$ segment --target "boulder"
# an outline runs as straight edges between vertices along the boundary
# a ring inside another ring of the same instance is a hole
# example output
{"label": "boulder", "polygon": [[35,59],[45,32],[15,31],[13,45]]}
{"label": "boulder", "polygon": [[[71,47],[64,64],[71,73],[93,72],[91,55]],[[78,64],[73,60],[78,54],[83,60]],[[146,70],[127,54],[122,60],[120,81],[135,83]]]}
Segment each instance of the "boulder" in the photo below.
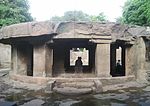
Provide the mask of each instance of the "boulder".
{"label": "boulder", "polygon": [[98,93],[103,92],[103,89],[102,84],[100,80],[94,80],[95,88],[95,92]]}

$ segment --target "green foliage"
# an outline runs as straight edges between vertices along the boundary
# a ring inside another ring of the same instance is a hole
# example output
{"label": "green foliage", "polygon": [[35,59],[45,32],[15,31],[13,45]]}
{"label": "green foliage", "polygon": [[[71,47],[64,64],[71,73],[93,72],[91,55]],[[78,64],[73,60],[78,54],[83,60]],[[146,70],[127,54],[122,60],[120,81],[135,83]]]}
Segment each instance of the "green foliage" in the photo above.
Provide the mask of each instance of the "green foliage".
{"label": "green foliage", "polygon": [[85,13],[84,13],[81,11],[68,11],[64,13],[63,20],[70,21],[89,21],[89,16]]}
{"label": "green foliage", "polygon": [[100,22],[106,21],[106,15],[105,17],[104,13],[99,13],[99,15],[97,16],[91,16],[91,20],[94,21],[102,21]]}
{"label": "green foliage", "polygon": [[150,0],[128,0],[125,4],[123,8],[123,22],[128,24],[132,24],[139,25],[144,26],[142,25],[146,26],[148,25],[149,27],[150,23]]}
{"label": "green foliage", "polygon": [[8,25],[22,22],[26,22],[31,21],[33,20],[31,16],[28,12],[29,7],[28,2],[27,0],[0,0],[0,27]]}
{"label": "green foliage", "polygon": [[68,11],[64,13],[64,16],[58,17],[60,16],[55,16],[50,19],[52,21],[98,21],[99,22],[106,21],[106,16],[102,13],[101,13],[97,16],[91,15],[91,16],[81,11]]}
{"label": "green foliage", "polygon": [[116,22],[119,23],[123,24],[124,22],[123,21],[123,17],[118,17],[117,19],[116,17]]}

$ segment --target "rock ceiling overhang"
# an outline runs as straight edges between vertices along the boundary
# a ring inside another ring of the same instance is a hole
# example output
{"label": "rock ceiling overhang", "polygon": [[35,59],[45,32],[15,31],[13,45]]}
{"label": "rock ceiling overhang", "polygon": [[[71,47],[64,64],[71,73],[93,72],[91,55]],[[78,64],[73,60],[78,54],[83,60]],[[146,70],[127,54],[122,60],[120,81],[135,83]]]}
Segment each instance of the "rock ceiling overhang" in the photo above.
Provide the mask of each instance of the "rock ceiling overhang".
{"label": "rock ceiling overhang", "polygon": [[[115,41],[116,39],[131,40],[136,36],[137,38],[140,34],[141,35],[147,36],[150,35],[150,28],[143,27],[137,26],[132,26],[124,25],[113,23],[107,22],[109,23],[87,22],[66,22],[54,23],[50,21],[46,21],[42,22],[31,22],[16,24],[8,26],[5,27],[0,30],[0,38],[1,40],[5,39],[5,40],[13,38],[17,38],[19,39],[25,37],[29,37],[33,39],[34,39],[34,37],[46,35],[49,36],[53,36],[50,38],[57,39],[68,39],[72,38],[89,39],[95,40],[98,39],[102,39]],[[131,39],[126,39],[129,38]]]}

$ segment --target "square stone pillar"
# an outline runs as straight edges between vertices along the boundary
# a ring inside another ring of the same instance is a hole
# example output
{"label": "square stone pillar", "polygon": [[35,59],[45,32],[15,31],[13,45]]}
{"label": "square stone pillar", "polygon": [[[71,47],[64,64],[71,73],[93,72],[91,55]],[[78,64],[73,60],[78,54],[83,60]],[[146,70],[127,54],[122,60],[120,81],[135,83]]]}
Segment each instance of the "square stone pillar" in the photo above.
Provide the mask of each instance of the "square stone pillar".
{"label": "square stone pillar", "polygon": [[11,50],[11,69],[13,72],[11,73],[16,74],[17,74],[18,67],[17,69],[18,66],[17,61],[17,47],[14,45],[12,45]]}
{"label": "square stone pillar", "polygon": [[97,44],[95,55],[95,67],[96,75],[99,77],[109,77],[110,75],[110,44]]}
{"label": "square stone pillar", "polygon": [[45,77],[46,75],[46,71],[45,67],[46,57],[45,59],[46,55],[46,48],[45,50],[46,45],[44,44],[36,44],[35,46],[34,44],[33,51],[33,76],[40,77]]}
{"label": "square stone pillar", "polygon": [[45,65],[46,71],[46,76],[48,77],[52,77],[52,73],[53,63],[53,49],[48,46],[46,46],[46,61]]}
{"label": "square stone pillar", "polygon": [[[131,68],[132,70],[130,63],[131,65],[131,58],[130,60],[131,56],[130,48],[126,48],[125,53],[126,51],[125,55],[126,53],[125,58],[126,63],[125,66],[126,71],[125,69],[126,76],[130,75],[131,73]],[[132,51],[132,53],[133,53],[133,52]]]}

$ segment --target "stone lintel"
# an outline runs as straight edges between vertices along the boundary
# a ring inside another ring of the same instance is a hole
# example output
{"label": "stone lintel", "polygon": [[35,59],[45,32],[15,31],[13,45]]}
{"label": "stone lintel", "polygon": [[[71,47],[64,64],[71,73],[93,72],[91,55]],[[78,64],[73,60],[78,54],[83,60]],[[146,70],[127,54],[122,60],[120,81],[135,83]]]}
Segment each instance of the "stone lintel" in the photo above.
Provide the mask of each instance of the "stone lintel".
{"label": "stone lintel", "polygon": [[99,44],[110,44],[111,42],[111,40],[103,39],[92,39],[88,41]]}
{"label": "stone lintel", "polygon": [[73,32],[71,33],[66,33],[60,34],[54,37],[54,39],[66,39],[75,38],[79,38],[90,39],[91,37],[91,35],[78,34],[74,34]]}
{"label": "stone lintel", "polygon": [[111,40],[113,38],[111,36],[101,35],[103,36],[96,35],[92,35],[92,38],[95,38],[99,39],[97,38],[102,39]]}
{"label": "stone lintel", "polygon": [[91,39],[97,39],[106,40],[110,40],[113,38],[111,36],[101,35],[85,34],[77,34],[73,32],[68,32],[70,33],[65,33],[59,34],[53,38],[56,39],[65,39],[63,38],[67,39],[74,38],[78,38]]}

